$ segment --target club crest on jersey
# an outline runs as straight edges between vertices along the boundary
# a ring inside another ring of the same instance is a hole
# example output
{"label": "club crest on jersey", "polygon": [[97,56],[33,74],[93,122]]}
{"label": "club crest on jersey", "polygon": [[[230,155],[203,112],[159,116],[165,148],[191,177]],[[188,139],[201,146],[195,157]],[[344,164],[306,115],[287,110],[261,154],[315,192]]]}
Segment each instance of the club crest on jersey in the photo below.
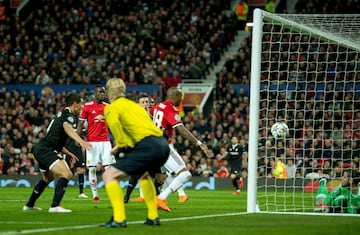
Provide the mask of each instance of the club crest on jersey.
{"label": "club crest on jersey", "polygon": [[100,115],[102,114],[95,116],[94,119],[97,120],[104,120],[105,119],[104,115]]}
{"label": "club crest on jersey", "polygon": [[68,122],[73,123],[75,122],[74,118],[71,116],[70,116],[67,118]]}
{"label": "club crest on jersey", "polygon": [[176,121],[181,121],[181,116],[178,114],[176,114],[174,118],[175,118]]}

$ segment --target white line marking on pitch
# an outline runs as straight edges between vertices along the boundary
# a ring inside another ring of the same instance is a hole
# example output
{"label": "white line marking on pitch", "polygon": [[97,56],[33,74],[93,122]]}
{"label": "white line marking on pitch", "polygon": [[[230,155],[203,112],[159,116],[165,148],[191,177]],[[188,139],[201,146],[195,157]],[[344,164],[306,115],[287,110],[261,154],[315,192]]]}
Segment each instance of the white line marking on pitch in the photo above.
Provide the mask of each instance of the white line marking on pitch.
{"label": "white line marking on pitch", "polygon": [[[99,227],[99,224],[94,225],[94,224],[90,225],[72,226],[66,227],[62,227],[46,228],[38,229],[24,230],[16,231],[0,232],[0,235],[14,235],[25,234],[42,233],[54,231],[59,231],[73,229],[81,229],[88,228]],[[172,221],[178,221],[196,219],[210,218],[217,217],[235,216],[237,215],[248,214],[245,212],[240,212],[236,213],[219,214],[207,215],[199,216],[185,217],[166,219],[161,219],[161,222]],[[141,224],[144,222],[142,221],[135,221],[131,222],[128,222],[128,224]]]}

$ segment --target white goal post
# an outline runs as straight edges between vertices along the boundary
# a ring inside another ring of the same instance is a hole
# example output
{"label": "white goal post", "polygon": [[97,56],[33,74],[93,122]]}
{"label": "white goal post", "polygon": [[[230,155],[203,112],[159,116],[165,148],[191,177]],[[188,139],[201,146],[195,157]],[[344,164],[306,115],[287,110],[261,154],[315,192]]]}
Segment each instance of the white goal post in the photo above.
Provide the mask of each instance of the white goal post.
{"label": "white goal post", "polygon": [[[251,71],[249,139],[247,194],[247,212],[252,213],[260,211],[282,213],[314,213],[316,192],[319,178],[326,177],[328,190],[334,189],[340,182],[341,174],[344,170],[359,171],[360,124],[360,14],[272,14],[255,8],[253,17]],[[291,159],[296,167],[295,176],[290,175],[285,179],[276,179],[272,173],[273,163],[279,159],[285,164]],[[285,140],[277,140],[272,137],[270,131],[271,124],[281,120],[288,124],[290,132]]]}

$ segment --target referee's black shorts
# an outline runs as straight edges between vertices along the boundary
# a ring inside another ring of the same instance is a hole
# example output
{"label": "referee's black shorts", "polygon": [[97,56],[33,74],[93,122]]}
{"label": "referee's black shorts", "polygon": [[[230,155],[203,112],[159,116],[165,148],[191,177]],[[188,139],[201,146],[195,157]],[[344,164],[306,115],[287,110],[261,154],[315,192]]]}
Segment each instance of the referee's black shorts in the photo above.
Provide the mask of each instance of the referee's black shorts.
{"label": "referee's black shorts", "polygon": [[126,151],[122,157],[117,160],[117,162],[111,165],[118,169],[137,179],[139,179],[144,173],[148,171],[153,178],[156,173],[160,173],[160,168],[164,165],[168,158],[170,150],[167,141],[162,137],[149,136],[151,137],[147,137],[135,145],[135,147]]}

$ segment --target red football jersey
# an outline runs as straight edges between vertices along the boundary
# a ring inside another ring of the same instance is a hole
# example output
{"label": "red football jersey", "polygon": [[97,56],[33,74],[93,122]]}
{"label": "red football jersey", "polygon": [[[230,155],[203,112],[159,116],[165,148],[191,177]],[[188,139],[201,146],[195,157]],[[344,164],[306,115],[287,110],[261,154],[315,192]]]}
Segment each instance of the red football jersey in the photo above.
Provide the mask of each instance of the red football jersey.
{"label": "red football jersey", "polygon": [[156,104],[153,108],[150,109],[150,115],[151,113],[153,119],[153,123],[159,128],[163,130],[166,135],[167,135],[169,143],[171,143],[172,138],[174,134],[174,128],[179,125],[183,125],[178,109],[172,104],[170,100],[166,100],[166,101]]}
{"label": "red football jersey", "polygon": [[97,142],[108,141],[110,140],[109,135],[109,131],[105,120],[104,113],[104,107],[108,104],[104,102],[98,103],[94,101],[90,101],[90,102],[84,104],[81,113],[79,117],[80,120],[84,120],[88,122],[87,135],[86,140],[90,142]]}

